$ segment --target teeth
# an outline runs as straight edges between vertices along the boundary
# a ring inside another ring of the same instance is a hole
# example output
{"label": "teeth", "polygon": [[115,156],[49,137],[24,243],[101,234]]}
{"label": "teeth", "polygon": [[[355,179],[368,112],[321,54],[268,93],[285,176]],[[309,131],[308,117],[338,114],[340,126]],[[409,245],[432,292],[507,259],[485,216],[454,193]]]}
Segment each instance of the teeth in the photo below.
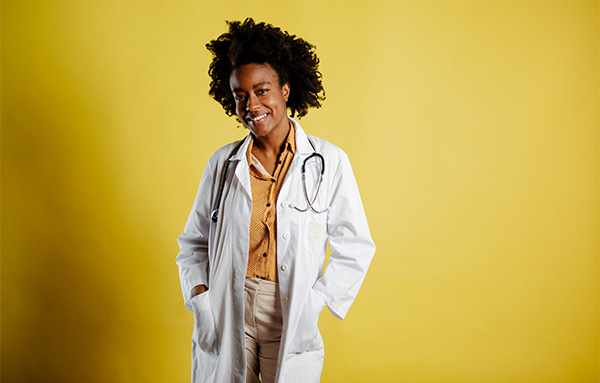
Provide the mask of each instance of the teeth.
{"label": "teeth", "polygon": [[267,116],[266,112],[265,114],[258,116],[254,118],[250,118],[250,120],[254,122],[259,120]]}

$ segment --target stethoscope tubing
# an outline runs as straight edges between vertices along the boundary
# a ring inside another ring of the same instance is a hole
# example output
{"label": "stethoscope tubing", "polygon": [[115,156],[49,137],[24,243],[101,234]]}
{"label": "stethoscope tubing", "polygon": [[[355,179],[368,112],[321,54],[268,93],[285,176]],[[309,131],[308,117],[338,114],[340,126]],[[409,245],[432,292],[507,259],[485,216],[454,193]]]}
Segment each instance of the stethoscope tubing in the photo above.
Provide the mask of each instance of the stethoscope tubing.
{"label": "stethoscope tubing", "polygon": [[236,146],[230,154],[224,165],[223,176],[221,180],[217,201],[215,209],[211,212],[211,219],[215,224],[218,220],[220,206],[223,193],[228,171],[230,159],[235,155],[241,146],[244,141],[245,140],[241,140]]}
{"label": "stethoscope tubing", "polygon": [[[321,210],[317,210],[314,205],[318,195],[324,177],[325,167],[325,161],[322,155],[316,152],[316,148],[310,139],[308,140],[313,148],[314,152],[306,158],[304,160],[301,168],[303,189],[304,195],[307,202],[307,208],[302,209],[290,203],[289,206],[300,212],[314,211],[314,213],[321,214],[329,211],[331,207]],[[315,193],[312,199],[309,197],[306,185],[306,162],[314,157],[320,159],[321,165],[320,176]],[[242,140],[232,151],[224,165],[223,175],[220,183],[216,206],[214,210],[211,213],[211,219],[215,224],[218,220],[221,202],[227,177],[230,159],[236,154],[242,144],[246,140]]]}
{"label": "stethoscope tubing", "polygon": [[[315,151],[303,161],[302,168],[302,178],[303,190],[305,198],[307,202],[307,208],[301,209],[293,204],[289,205],[300,212],[305,212],[310,210],[318,214],[324,213],[330,210],[330,206],[322,210],[318,210],[313,206],[316,200],[323,180],[325,168],[325,162],[323,156]],[[321,170],[318,183],[317,188],[314,195],[312,199],[309,197],[306,185],[306,181],[305,166],[307,161],[314,157],[319,158],[321,162]]]}

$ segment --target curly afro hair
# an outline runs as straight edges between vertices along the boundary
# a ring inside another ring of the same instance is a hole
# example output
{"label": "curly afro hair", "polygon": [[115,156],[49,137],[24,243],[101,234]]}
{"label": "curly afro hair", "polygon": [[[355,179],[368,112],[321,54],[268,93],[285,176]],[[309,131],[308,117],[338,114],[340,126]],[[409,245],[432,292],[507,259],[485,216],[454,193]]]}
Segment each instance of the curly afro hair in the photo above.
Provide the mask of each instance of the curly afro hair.
{"label": "curly afro hair", "polygon": [[244,22],[232,21],[227,22],[230,30],[206,44],[206,48],[214,55],[208,71],[211,78],[209,95],[221,104],[227,115],[232,116],[236,114],[235,102],[230,86],[230,76],[233,70],[239,66],[252,63],[261,64],[267,63],[278,73],[280,87],[289,81],[290,87],[290,94],[287,104],[292,116],[304,117],[310,107],[319,108],[325,96],[320,73],[318,69],[319,60],[314,51],[315,47],[304,40],[263,22],[256,24],[252,18],[247,18]]}

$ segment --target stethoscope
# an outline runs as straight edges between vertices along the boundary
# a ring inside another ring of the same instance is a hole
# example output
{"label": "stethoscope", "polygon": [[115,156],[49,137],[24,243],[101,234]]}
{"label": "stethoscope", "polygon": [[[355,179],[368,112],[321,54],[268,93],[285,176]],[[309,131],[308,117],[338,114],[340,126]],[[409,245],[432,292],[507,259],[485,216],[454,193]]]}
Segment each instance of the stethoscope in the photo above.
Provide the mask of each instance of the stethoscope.
{"label": "stethoscope", "polygon": [[[291,203],[288,206],[295,209],[300,212],[312,211],[318,214],[324,213],[330,210],[332,208],[328,207],[326,209],[320,210],[316,209],[314,204],[316,200],[323,180],[325,168],[325,162],[324,158],[321,154],[316,152],[315,144],[309,139],[310,144],[313,148],[313,153],[303,160],[301,169],[303,189],[304,194],[307,203],[307,207],[303,209],[300,208]],[[320,175],[315,193],[312,199],[309,197],[306,185],[306,163],[313,158],[318,159],[321,165]],[[235,155],[245,140],[241,140],[236,146],[230,154],[224,165],[223,175],[220,184],[216,207],[211,214],[211,218],[212,222],[216,223],[219,215],[219,210],[228,172],[229,164],[230,159]]]}

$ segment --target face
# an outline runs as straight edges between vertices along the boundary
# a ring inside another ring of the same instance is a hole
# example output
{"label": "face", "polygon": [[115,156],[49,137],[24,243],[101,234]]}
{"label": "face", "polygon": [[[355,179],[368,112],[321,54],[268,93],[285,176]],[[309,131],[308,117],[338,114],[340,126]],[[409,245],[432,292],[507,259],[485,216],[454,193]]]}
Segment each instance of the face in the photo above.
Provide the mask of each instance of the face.
{"label": "face", "polygon": [[286,105],[289,95],[289,82],[280,87],[277,72],[268,64],[252,64],[241,65],[233,71],[230,78],[230,84],[236,104],[236,113],[240,120],[254,135],[258,139],[278,138],[287,135],[289,125]]}

